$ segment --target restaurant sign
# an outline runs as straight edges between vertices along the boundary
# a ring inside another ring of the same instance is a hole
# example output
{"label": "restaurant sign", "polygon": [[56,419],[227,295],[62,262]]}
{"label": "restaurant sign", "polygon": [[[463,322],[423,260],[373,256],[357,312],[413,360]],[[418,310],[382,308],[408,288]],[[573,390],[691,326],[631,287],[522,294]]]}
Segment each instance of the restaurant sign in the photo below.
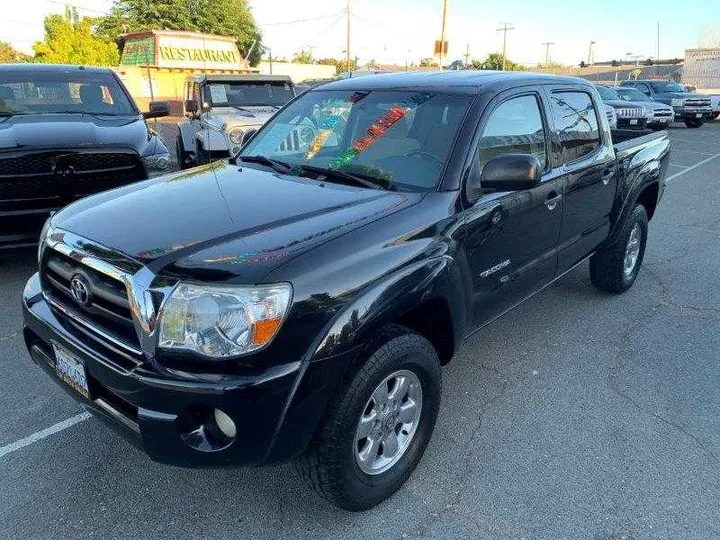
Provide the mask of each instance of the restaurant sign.
{"label": "restaurant sign", "polygon": [[243,62],[233,38],[225,38],[217,36],[203,36],[203,34],[174,32],[165,34],[160,31],[151,37],[145,37],[134,39],[130,37],[126,40],[120,65],[140,65],[149,64],[161,67],[201,69],[239,69]]}

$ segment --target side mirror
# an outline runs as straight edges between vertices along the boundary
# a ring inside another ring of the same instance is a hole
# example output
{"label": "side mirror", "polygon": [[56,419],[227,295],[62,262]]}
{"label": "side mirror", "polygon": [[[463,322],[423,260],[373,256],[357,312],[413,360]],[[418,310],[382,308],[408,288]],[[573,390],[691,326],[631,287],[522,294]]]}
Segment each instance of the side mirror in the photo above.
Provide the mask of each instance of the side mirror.
{"label": "side mirror", "polygon": [[186,113],[196,114],[198,111],[198,102],[194,99],[189,99],[187,100],[186,100],[184,105]]}
{"label": "side mirror", "polygon": [[149,111],[141,113],[145,119],[156,118],[162,117],[169,116],[170,112],[170,107],[168,101],[154,101],[149,103]]}
{"label": "side mirror", "polygon": [[538,184],[541,179],[543,166],[537,156],[529,154],[507,154],[492,158],[486,163],[481,171],[472,171],[468,181],[468,199],[473,200],[478,198],[481,190],[513,191],[528,189]]}

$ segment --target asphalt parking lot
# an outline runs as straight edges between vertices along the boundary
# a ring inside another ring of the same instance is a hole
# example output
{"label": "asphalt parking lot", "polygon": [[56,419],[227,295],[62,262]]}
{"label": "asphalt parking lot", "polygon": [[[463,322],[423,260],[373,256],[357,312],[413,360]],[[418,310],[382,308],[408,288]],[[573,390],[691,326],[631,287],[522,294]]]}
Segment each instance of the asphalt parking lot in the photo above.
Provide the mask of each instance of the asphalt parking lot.
{"label": "asphalt parking lot", "polygon": [[145,539],[186,538],[319,539],[332,538],[401,540],[422,538],[643,540],[720,538],[720,133],[720,121],[695,130],[679,127],[669,130],[674,145],[666,193],[651,224],[644,266],[634,287],[623,296],[602,295],[591,287],[586,266],[576,269],[540,295],[474,336],[445,369],[443,404],[432,443],[414,475],[394,497],[367,513],[351,514],[335,509],[307,489],[290,466],[255,469],[186,470],[156,464],[90,417],[30,361],[22,341],[20,299],[23,285],[36,266],[33,250],[0,255],[0,538]]}

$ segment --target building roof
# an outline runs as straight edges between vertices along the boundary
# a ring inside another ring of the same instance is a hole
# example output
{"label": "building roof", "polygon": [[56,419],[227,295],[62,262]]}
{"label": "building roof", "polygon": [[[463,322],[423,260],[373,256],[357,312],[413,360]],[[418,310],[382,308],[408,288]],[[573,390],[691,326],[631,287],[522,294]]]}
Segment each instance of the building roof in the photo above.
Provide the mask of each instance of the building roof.
{"label": "building roof", "polygon": [[323,90],[386,90],[404,88],[417,88],[458,90],[462,89],[469,93],[477,92],[481,86],[500,84],[549,84],[553,83],[572,84],[588,84],[587,80],[579,78],[523,72],[509,72],[474,70],[457,71],[409,72],[376,74],[362,77],[352,77],[339,80],[323,85]]}

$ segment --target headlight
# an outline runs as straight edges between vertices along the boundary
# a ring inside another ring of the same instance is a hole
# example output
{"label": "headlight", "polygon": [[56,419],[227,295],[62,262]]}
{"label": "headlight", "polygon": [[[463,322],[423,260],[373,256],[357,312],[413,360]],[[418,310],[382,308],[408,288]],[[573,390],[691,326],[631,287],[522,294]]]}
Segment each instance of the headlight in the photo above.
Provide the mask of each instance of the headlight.
{"label": "headlight", "polygon": [[653,119],[654,115],[654,113],[653,109],[647,108],[648,109],[644,109],[644,116],[648,119]]}
{"label": "headlight", "polygon": [[170,164],[170,156],[168,152],[150,155],[142,158],[146,166],[149,170],[158,171],[162,171],[167,170]]}
{"label": "headlight", "polygon": [[244,131],[239,128],[233,128],[229,130],[228,135],[231,142],[235,144],[241,144],[243,140],[244,135]]}
{"label": "headlight", "polygon": [[181,283],[175,289],[162,308],[160,327],[159,348],[188,350],[213,358],[223,358],[245,354],[258,350],[270,343],[277,333],[287,314],[292,299],[292,287],[286,283],[266,286],[248,287],[227,287],[186,284]]}
{"label": "headlight", "polygon": [[684,104],[684,99],[680,98],[675,98],[671,99],[671,106],[676,107],[682,107]]}

